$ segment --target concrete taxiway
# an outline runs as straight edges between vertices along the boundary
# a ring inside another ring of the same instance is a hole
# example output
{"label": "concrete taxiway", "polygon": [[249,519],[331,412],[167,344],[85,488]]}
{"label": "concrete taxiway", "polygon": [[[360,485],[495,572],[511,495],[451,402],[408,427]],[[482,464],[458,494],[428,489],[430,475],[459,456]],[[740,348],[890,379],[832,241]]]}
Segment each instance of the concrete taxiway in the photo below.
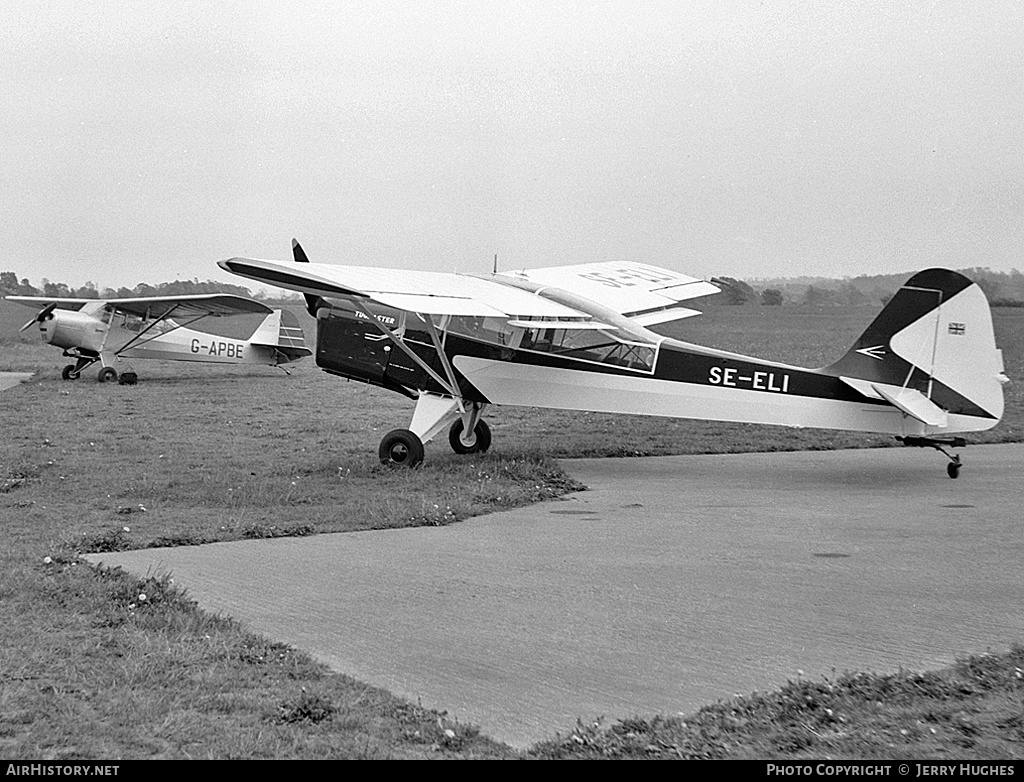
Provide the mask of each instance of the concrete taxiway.
{"label": "concrete taxiway", "polygon": [[88,559],[141,575],[169,572],[204,609],[232,616],[256,632],[309,652],[333,668],[469,723],[518,748],[572,729],[577,721],[686,713],[730,695],[771,689],[798,677],[817,679],[851,670],[888,671],[939,667],[963,654],[1002,651],[1023,640],[1024,540],[1019,520],[1024,501],[1024,445],[969,446],[960,479],[947,478],[942,455],[930,450],[896,449],[565,461],[564,468],[590,488],[566,499],[441,527],[354,533],[91,555]]}
{"label": "concrete taxiway", "polygon": [[33,373],[23,372],[0,372],[0,391],[6,390],[15,386],[29,379]]}

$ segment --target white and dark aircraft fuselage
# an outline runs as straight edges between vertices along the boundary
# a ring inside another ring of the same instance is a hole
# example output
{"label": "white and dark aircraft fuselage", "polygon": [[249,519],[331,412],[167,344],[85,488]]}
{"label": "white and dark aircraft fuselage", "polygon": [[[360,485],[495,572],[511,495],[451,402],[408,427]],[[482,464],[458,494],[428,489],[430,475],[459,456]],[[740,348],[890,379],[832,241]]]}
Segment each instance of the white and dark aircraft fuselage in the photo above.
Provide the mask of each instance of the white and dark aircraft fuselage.
{"label": "white and dark aircraft fuselage", "polygon": [[[487,405],[510,405],[832,429],[893,434],[907,444],[943,448],[962,444],[962,438],[949,435],[990,429],[1003,414],[1003,365],[995,343],[989,306],[981,289],[959,273],[941,269],[922,270],[904,285],[842,359],[822,369],[808,369],[701,346],[661,336],[645,326],[698,313],[679,314],[675,302],[709,293],[706,283],[642,264],[591,264],[477,278],[421,272],[404,279],[399,271],[309,264],[297,243],[293,243],[297,265],[237,258],[221,262],[223,268],[246,277],[303,292],[318,324],[316,362],[327,372],[388,388],[418,401],[409,430],[392,431],[381,444],[380,457],[385,463],[416,464],[422,459],[422,444],[450,425],[449,440],[455,451],[486,450],[491,437],[481,416]],[[589,296],[550,281],[576,281]],[[951,456],[950,476],[959,472],[959,458]],[[660,307],[652,305],[654,293],[666,292]],[[437,293],[426,287],[436,279]]]}

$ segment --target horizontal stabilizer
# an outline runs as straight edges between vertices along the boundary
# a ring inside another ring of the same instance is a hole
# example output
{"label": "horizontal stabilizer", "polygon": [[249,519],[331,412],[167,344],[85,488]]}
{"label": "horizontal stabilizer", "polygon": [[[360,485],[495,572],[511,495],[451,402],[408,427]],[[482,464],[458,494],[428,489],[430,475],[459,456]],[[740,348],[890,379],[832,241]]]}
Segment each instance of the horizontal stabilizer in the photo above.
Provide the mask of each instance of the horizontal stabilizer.
{"label": "horizontal stabilizer", "polygon": [[941,409],[919,391],[913,389],[905,388],[895,393],[875,384],[874,390],[884,399],[908,415],[929,426],[944,427],[948,426],[948,415],[946,411]]}
{"label": "horizontal stabilizer", "polygon": [[944,427],[948,426],[948,413],[919,391],[908,387],[888,386],[841,375],[840,380],[866,397],[872,399],[882,399],[895,407],[905,414],[929,426]]}

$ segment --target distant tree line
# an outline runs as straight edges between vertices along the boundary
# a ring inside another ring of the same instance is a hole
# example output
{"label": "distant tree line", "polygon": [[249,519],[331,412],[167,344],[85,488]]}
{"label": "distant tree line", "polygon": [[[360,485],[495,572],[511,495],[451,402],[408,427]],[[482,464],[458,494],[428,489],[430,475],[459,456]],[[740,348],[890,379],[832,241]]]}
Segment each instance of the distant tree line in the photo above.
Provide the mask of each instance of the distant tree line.
{"label": "distant tree line", "polygon": [[53,282],[43,277],[40,287],[33,286],[27,278],[23,278],[19,281],[16,273],[12,271],[0,272],[0,295],[44,296],[58,298],[99,298],[106,299],[151,296],[168,296],[215,293],[226,293],[259,299],[263,298],[262,292],[252,293],[245,287],[222,282],[191,280],[179,280],[151,285],[141,282],[133,288],[122,287],[116,288],[106,287],[101,290],[91,281],[75,289],[62,282]]}
{"label": "distant tree line", "polygon": [[[910,275],[903,274],[863,276],[838,280],[819,277],[781,278],[755,281],[755,285],[732,277],[711,278],[723,292],[705,299],[708,305],[740,306],[744,305],[779,306],[786,304],[802,304],[816,306],[851,306],[886,303]],[[246,287],[216,281],[179,280],[151,285],[141,282],[133,288],[122,287],[98,289],[91,280],[77,288],[42,278],[41,287],[33,286],[26,277],[19,280],[14,271],[0,272],[0,295],[18,295],[109,299],[147,296],[228,293],[261,300],[267,298],[260,290],[254,294]],[[1009,272],[992,271],[988,268],[976,267],[960,270],[981,287],[993,307],[1024,307],[1024,274],[1015,269]],[[282,299],[290,296],[282,292]]]}
{"label": "distant tree line", "polygon": [[[763,306],[780,306],[784,304],[801,304],[821,307],[870,305],[875,306],[886,303],[909,277],[909,273],[887,275],[867,275],[839,280],[819,277],[780,278],[754,281],[754,285],[728,276],[711,278],[721,288],[721,293],[707,299],[706,304],[733,306],[756,304]],[[979,285],[993,307],[1024,307],[1024,274],[1015,269],[1009,272],[992,271],[988,268],[975,267],[959,270]]]}

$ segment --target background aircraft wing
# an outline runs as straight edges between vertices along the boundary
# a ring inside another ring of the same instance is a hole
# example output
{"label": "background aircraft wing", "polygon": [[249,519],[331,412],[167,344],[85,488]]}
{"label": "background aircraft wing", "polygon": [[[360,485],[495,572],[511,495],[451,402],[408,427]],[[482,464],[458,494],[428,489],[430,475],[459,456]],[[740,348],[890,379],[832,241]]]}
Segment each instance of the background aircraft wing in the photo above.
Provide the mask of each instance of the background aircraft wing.
{"label": "background aircraft wing", "polygon": [[589,314],[496,281],[453,273],[311,263],[288,263],[257,259],[233,258],[218,263],[221,268],[243,277],[307,294],[331,298],[357,299],[364,298],[391,307],[423,314],[490,317],[589,318]]}
{"label": "background aircraft wing", "polygon": [[38,308],[51,304],[55,304],[56,308],[76,311],[82,308],[85,304],[97,300],[92,299],[59,297],[10,295],[3,297],[7,300]]}
{"label": "background aircraft wing", "polygon": [[143,297],[108,299],[72,298],[28,296],[5,296],[9,300],[36,307],[54,303],[58,309],[78,310],[88,304],[110,305],[118,312],[144,317],[161,317],[173,310],[173,314],[178,317],[223,316],[258,313],[269,314],[273,310],[266,305],[244,297],[231,294],[194,294],[188,295]]}
{"label": "background aircraft wing", "polygon": [[117,311],[144,317],[160,317],[171,313],[175,318],[208,316],[217,317],[245,314],[268,314],[273,311],[271,307],[251,299],[231,294],[195,294],[187,295],[107,299],[106,303]]}
{"label": "background aircraft wing", "polygon": [[700,314],[699,311],[680,306],[680,302],[717,293],[721,289],[712,283],[673,271],[647,264],[632,262],[602,262],[505,272],[501,274],[535,283],[559,288],[584,297],[609,308],[645,326]]}

